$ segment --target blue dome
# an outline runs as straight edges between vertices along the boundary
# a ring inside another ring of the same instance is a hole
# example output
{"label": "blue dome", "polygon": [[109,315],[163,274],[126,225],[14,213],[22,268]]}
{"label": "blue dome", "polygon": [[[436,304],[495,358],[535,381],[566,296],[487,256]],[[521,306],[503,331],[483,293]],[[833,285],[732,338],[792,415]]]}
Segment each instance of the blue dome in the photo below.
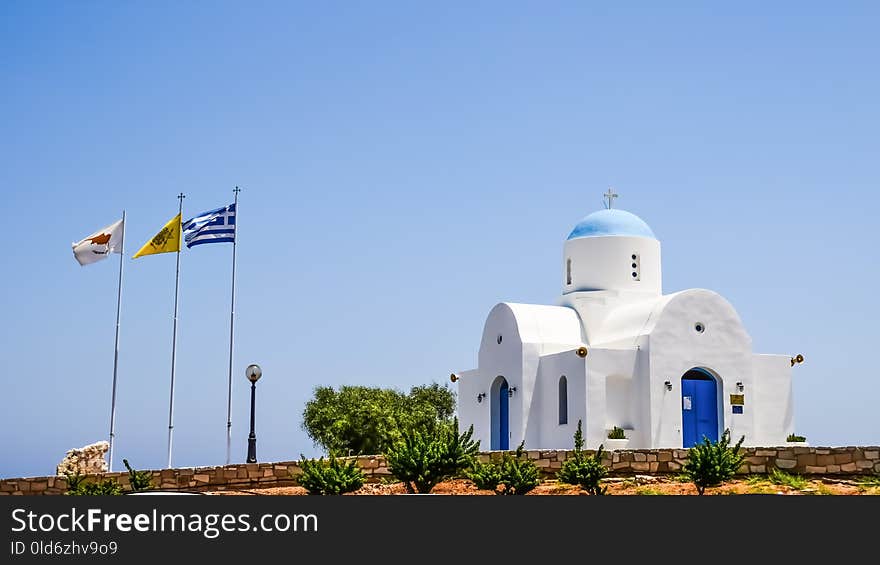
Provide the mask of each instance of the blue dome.
{"label": "blue dome", "polygon": [[657,239],[650,227],[639,217],[629,212],[619,209],[606,209],[592,213],[581,220],[572,231],[568,238],[569,240],[584,237],[607,236],[633,236]]}

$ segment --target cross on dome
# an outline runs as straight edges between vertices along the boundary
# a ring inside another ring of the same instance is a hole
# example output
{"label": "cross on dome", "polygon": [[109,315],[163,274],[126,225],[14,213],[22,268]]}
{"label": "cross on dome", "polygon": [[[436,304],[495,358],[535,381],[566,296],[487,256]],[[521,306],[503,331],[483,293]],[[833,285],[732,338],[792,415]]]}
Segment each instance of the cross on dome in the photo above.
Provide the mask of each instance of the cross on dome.
{"label": "cross on dome", "polygon": [[603,195],[603,199],[607,201],[606,205],[606,209],[612,209],[613,199],[619,197],[619,195],[615,193],[611,187],[609,187],[607,192]]}

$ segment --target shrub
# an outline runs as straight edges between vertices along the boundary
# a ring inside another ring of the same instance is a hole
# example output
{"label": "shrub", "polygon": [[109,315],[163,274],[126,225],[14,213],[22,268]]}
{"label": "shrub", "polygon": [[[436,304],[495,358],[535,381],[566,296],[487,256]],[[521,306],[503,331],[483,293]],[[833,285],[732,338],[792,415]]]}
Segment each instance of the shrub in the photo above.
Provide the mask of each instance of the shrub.
{"label": "shrub", "polygon": [[608,433],[607,438],[610,439],[626,439],[625,433],[623,429],[619,427],[614,426],[612,430]]}
{"label": "shrub", "polygon": [[607,475],[608,471],[601,461],[603,448],[601,444],[596,453],[591,457],[586,456],[582,449],[584,444],[581,421],[579,419],[577,429],[574,435],[574,443],[575,447],[573,456],[566,459],[561,468],[557,473],[557,478],[560,482],[579,486],[592,495],[605,495],[608,488],[600,486],[600,481]]}
{"label": "shrub", "polygon": [[346,463],[340,461],[331,453],[327,461],[322,457],[317,460],[308,460],[301,454],[300,466],[302,473],[297,479],[298,484],[302,486],[312,495],[337,495],[354,491],[362,487],[364,482],[364,473],[357,464],[356,459],[352,459]]}
{"label": "shrub", "polygon": [[393,476],[404,482],[408,493],[428,493],[441,481],[460,474],[471,466],[475,455],[479,449],[479,441],[472,441],[473,426],[460,435],[458,431],[458,422],[457,417],[452,423],[441,426],[432,433],[416,428],[402,431],[402,438],[395,442],[385,454],[387,465]]}
{"label": "shrub", "polygon": [[[524,495],[532,490],[539,484],[538,467],[531,461],[522,457],[525,442],[521,442],[513,457],[504,452],[501,462],[497,464],[493,463],[484,464],[475,460],[470,471],[467,475],[479,489],[491,490],[500,495]],[[499,492],[498,488],[499,484],[502,488]]]}
{"label": "shrub", "polygon": [[470,470],[466,475],[479,489],[495,491],[500,483],[502,478],[502,466],[491,462],[487,463],[483,463],[475,459]]}
{"label": "shrub", "polygon": [[786,441],[789,442],[804,442],[806,441],[806,437],[793,434],[789,434],[787,437]]}
{"label": "shrub", "polygon": [[94,482],[86,481],[87,477],[77,474],[67,474],[68,488],[66,495],[78,496],[83,495],[122,495],[122,487],[113,479],[106,479]]}
{"label": "shrub", "polygon": [[132,492],[140,492],[152,489],[153,488],[152,481],[153,476],[151,472],[134,470],[130,465],[127,459],[123,459],[123,463],[129,474],[129,483]]}
{"label": "shrub", "polygon": [[727,428],[718,442],[710,442],[708,438],[704,438],[703,443],[690,448],[688,455],[688,459],[683,468],[684,472],[696,487],[699,495],[703,495],[706,488],[717,486],[732,478],[741,466],[746,455],[738,452],[745,437],[743,435],[733,448],[729,448],[730,432]]}

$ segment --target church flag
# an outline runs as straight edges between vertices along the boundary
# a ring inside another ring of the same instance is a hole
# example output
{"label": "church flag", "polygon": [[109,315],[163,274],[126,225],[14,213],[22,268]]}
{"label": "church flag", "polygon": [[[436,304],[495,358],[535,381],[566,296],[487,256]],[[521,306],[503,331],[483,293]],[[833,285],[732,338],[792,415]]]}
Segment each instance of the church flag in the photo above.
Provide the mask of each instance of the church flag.
{"label": "church flag", "polygon": [[151,240],[144,244],[138,252],[133,255],[133,259],[141,256],[155,254],[180,251],[181,235],[181,215],[179,212],[175,217],[170,220]]}
{"label": "church flag", "polygon": [[78,263],[82,266],[94,263],[107,258],[112,253],[121,253],[121,249],[123,226],[124,220],[120,220],[108,226],[91,234],[78,242],[72,243],[73,254]]}
{"label": "church flag", "polygon": [[182,227],[186,244],[188,248],[201,244],[231,242],[235,242],[235,233],[236,203],[205,212],[185,222]]}

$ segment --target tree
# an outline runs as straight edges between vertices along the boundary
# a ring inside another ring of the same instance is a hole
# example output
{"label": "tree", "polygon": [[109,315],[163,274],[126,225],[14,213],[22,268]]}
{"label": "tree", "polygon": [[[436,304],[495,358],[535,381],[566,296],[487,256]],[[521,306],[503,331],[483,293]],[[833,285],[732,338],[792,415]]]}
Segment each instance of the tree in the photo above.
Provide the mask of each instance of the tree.
{"label": "tree", "polygon": [[315,387],[314,398],[305,405],[302,427],[315,444],[322,447],[327,453],[350,454],[380,454],[387,450],[394,442],[402,437],[402,430],[419,430],[431,435],[441,426],[450,422],[455,410],[455,397],[448,385],[431,384],[413,387],[408,394],[393,389],[359,386],[341,386],[338,391],[331,387]]}

